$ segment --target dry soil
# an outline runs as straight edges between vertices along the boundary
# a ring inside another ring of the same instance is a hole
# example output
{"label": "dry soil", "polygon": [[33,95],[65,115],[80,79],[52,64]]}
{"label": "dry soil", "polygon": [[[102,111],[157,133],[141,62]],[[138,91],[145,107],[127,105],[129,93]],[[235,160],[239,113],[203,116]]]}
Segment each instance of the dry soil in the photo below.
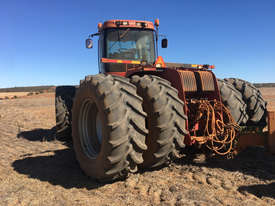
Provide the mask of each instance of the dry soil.
{"label": "dry soil", "polygon": [[[70,145],[67,146],[55,139],[55,125],[54,94],[41,94],[39,95],[16,99],[0,100],[0,140],[1,144],[0,157],[0,205],[44,205],[48,206],[55,205],[114,205],[118,206],[129,205],[194,205],[198,206],[211,205],[275,205],[275,156],[265,152],[264,148],[259,147],[249,148],[242,152],[234,159],[214,158],[206,160],[202,154],[194,159],[191,155],[182,158],[169,166],[153,171],[148,171],[130,175],[126,181],[119,181],[109,184],[101,184],[85,176],[80,169]],[[275,110],[275,88],[265,88],[261,90],[264,96],[269,102],[269,109]]]}
{"label": "dry soil", "polygon": [[11,98],[17,96],[15,97],[20,97],[25,96],[29,93],[27,92],[0,92],[0,98],[2,99],[7,98]]}

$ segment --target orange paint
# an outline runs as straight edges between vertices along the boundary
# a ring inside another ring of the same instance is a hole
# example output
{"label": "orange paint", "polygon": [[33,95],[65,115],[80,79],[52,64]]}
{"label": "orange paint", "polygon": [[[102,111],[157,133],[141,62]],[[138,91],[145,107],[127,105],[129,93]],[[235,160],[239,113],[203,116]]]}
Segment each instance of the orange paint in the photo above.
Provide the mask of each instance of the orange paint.
{"label": "orange paint", "polygon": [[[149,21],[145,21],[131,20],[110,20],[103,23],[103,29],[110,28],[139,28],[155,30],[153,23]],[[125,25],[121,24],[118,25],[117,22],[127,22],[129,23]],[[138,24],[141,23],[140,25]]]}

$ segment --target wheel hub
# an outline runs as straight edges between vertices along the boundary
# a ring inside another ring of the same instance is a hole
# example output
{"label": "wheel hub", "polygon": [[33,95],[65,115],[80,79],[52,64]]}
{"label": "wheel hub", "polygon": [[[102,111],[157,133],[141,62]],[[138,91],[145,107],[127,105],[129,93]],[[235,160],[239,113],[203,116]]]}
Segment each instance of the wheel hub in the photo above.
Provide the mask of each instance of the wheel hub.
{"label": "wheel hub", "polygon": [[92,99],[86,99],[83,103],[80,110],[78,125],[79,129],[81,145],[84,153],[86,156],[92,159],[96,158],[100,151],[102,140],[102,121],[100,117],[100,114],[95,103]]}

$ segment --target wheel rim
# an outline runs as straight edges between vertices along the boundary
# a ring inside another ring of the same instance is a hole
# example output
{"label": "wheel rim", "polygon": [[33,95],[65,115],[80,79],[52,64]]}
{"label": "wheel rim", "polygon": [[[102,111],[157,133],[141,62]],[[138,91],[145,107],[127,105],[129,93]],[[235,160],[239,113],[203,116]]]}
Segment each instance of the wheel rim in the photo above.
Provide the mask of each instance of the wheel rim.
{"label": "wheel rim", "polygon": [[102,143],[102,125],[100,117],[99,112],[97,112],[96,119],[96,130],[97,138],[100,144]]}
{"label": "wheel rim", "polygon": [[80,110],[79,119],[78,124],[80,137],[81,145],[83,151],[86,156],[92,159],[96,158],[100,151],[102,139],[102,122],[100,116],[100,114],[94,101],[90,99],[86,99],[83,103]]}

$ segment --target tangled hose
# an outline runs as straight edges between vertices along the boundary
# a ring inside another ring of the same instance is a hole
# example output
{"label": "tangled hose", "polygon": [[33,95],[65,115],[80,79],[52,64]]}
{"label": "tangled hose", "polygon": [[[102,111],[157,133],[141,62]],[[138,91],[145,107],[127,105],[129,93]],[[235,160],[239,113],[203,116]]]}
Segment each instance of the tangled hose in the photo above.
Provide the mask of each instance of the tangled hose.
{"label": "tangled hose", "polygon": [[196,115],[191,118],[191,121],[193,118],[193,125],[198,124],[202,127],[199,128],[201,136],[192,136],[192,138],[196,140],[199,144],[205,144],[207,148],[211,150],[220,155],[227,155],[231,152],[233,148],[237,130],[239,130],[239,127],[231,115],[229,110],[220,102],[215,100],[211,101],[205,100],[192,100],[188,105],[188,109],[192,111],[196,111]]}

